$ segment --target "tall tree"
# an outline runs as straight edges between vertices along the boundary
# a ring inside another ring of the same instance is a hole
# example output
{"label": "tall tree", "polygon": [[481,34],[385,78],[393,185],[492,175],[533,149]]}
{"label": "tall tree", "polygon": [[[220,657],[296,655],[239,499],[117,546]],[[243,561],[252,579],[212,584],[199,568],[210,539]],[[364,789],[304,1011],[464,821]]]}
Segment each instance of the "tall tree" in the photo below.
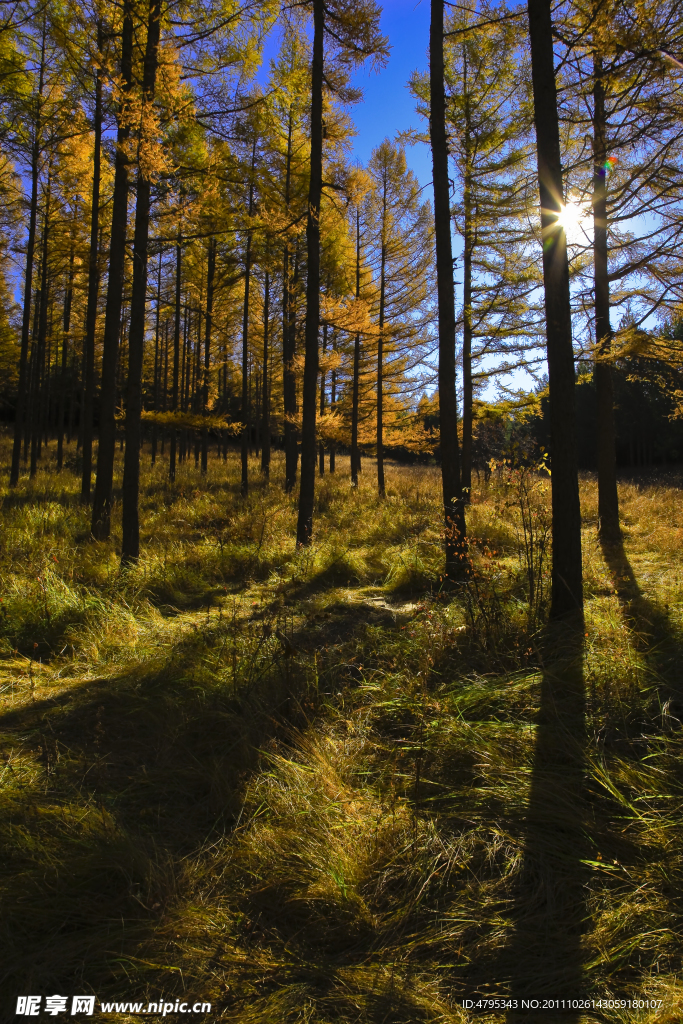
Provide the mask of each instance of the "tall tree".
{"label": "tall tree", "polygon": [[[683,192],[678,175],[672,174],[672,163],[683,142],[683,107],[679,82],[681,67],[667,55],[683,46],[683,15],[677,2],[637,6],[590,2],[573,4],[558,32],[563,44],[564,80],[562,112],[564,133],[571,141],[591,137],[592,149],[587,154],[577,142],[567,147],[569,164],[567,192],[576,202],[590,196],[593,210],[592,238],[572,239],[585,289],[577,292],[579,311],[589,315],[576,318],[594,338],[594,374],[597,404],[598,528],[601,539],[614,543],[620,536],[614,428],[614,363],[620,349],[628,351],[630,334],[650,318],[655,310],[662,312],[678,301],[678,284],[683,266],[681,258]],[[592,279],[580,269],[584,250],[592,245]],[[622,328],[615,333],[609,310],[621,307]],[[650,348],[655,359],[658,345]]]}
{"label": "tall tree", "polygon": [[[174,317],[172,384],[171,410],[174,414],[178,412],[180,388],[180,349],[182,302],[182,267],[183,245],[181,232],[179,228],[176,241],[175,250],[176,257],[175,264]],[[176,478],[178,432],[175,423],[171,429],[169,464],[169,481],[174,482]]]}
{"label": "tall tree", "polygon": [[262,420],[261,425],[262,451],[261,470],[265,477],[269,478],[270,470],[271,441],[270,432],[271,428],[270,421],[270,381],[269,377],[270,343],[269,329],[270,323],[270,276],[269,271],[266,267],[264,279],[263,320],[263,360],[262,383]]}
{"label": "tall tree", "polygon": [[63,449],[68,379],[69,349],[74,282],[75,241],[76,225],[78,217],[78,203],[75,202],[69,235],[69,256],[68,269],[63,301],[62,340],[61,368],[57,420],[57,467],[59,471],[63,468]]}
{"label": "tall tree", "polygon": [[94,70],[93,163],[93,173],[91,197],[91,216],[88,270],[88,293],[84,342],[85,350],[85,378],[83,384],[84,403],[81,412],[83,419],[82,479],[81,484],[81,502],[90,504],[91,492],[93,424],[93,409],[95,382],[95,337],[100,276],[99,254],[101,158],[103,110],[102,75],[102,25],[100,20],[97,27],[97,45],[95,57],[96,65]]}
{"label": "tall tree", "polygon": [[448,148],[445,113],[444,72],[444,0],[431,0],[430,43],[429,51],[430,69],[430,138],[432,154],[438,311],[439,356],[438,361],[440,443],[446,561],[445,574],[452,579],[462,575],[467,567],[466,523],[461,483],[457,415],[455,338],[456,333],[449,187]]}
{"label": "tall tree", "polygon": [[314,0],[313,7],[314,32],[311,74],[310,161],[310,177],[306,234],[308,263],[306,295],[305,344],[301,465],[301,478],[297,530],[297,545],[307,545],[312,538],[316,454],[315,450],[316,396],[318,369],[318,338],[320,314],[320,230],[319,221],[322,190],[323,148],[323,106],[325,5],[324,0]]}
{"label": "tall tree", "polygon": [[142,85],[141,136],[139,140],[133,263],[133,287],[131,301],[127,386],[126,391],[125,450],[123,483],[122,564],[130,563],[139,557],[139,486],[142,398],[142,372],[145,326],[148,242],[150,208],[151,170],[144,159],[142,134],[146,127],[144,119],[151,116],[156,83],[161,25],[161,0],[150,0]]}
{"label": "tall tree", "polygon": [[528,296],[540,284],[529,220],[532,144],[532,119],[528,80],[528,57],[519,21],[482,1],[475,9],[454,8],[447,22],[448,44],[446,48],[447,122],[458,197],[454,206],[455,222],[462,241],[462,478],[463,498],[468,503],[471,490],[474,400],[480,383],[487,382],[489,373],[506,371],[529,362],[531,348],[538,343],[539,312]]}
{"label": "tall tree", "polygon": [[607,131],[605,105],[605,86],[601,53],[595,52],[594,56],[593,127],[594,182],[593,189],[594,275],[596,357],[594,370],[597,398],[598,423],[597,438],[598,462],[598,503],[599,531],[601,539],[614,543],[620,538],[618,489],[617,485],[613,382],[611,355],[610,295],[608,269],[607,220]]}
{"label": "tall tree", "polygon": [[130,133],[129,117],[127,108],[132,81],[133,37],[133,20],[130,0],[124,0],[122,25],[120,66],[121,92],[117,113],[117,131],[108,269],[108,277],[104,327],[99,418],[99,441],[91,526],[92,535],[99,540],[106,540],[110,534],[114,461],[115,457],[117,368],[125,269],[125,243],[128,220],[129,166],[126,148]]}
{"label": "tall tree", "polygon": [[242,406],[241,410],[242,422],[241,453],[241,494],[247,496],[249,486],[248,477],[248,459],[251,425],[251,418],[249,396],[249,321],[253,234],[252,221],[254,210],[256,153],[257,145],[256,132],[253,136],[248,189],[248,206],[247,210],[248,222],[246,237],[244,268],[244,290],[242,336]]}
{"label": "tall tree", "polygon": [[50,163],[45,186],[45,205],[41,243],[40,280],[36,302],[36,314],[31,363],[30,414],[30,475],[32,479],[36,474],[41,442],[40,400],[42,389],[45,366],[45,353],[48,324],[48,308],[50,283],[49,252],[50,248],[52,193],[53,175]]}
{"label": "tall tree", "polygon": [[429,204],[422,201],[420,184],[407,166],[405,150],[386,139],[374,150],[367,168],[374,185],[365,208],[369,229],[366,257],[375,277],[376,297],[371,312],[377,323],[376,378],[376,436],[378,493],[385,496],[384,463],[385,426],[391,431],[392,419],[385,421],[387,401],[397,390],[405,388],[407,368],[421,361],[424,340],[428,337],[433,311],[432,307],[434,242],[432,213]]}
{"label": "tall tree", "polygon": [[40,158],[44,144],[44,94],[46,79],[46,54],[47,20],[44,12],[42,25],[36,88],[29,98],[26,122],[29,126],[29,138],[25,140],[30,148],[30,172],[31,188],[29,204],[29,218],[24,277],[24,292],[18,384],[10,478],[10,486],[16,486],[19,479],[22,439],[24,432],[29,381],[28,369],[32,289],[37,219],[39,178],[41,166]]}
{"label": "tall tree", "polygon": [[[211,346],[213,323],[213,312],[216,254],[216,240],[213,236],[209,241],[207,268],[207,283],[204,340],[204,354],[202,392],[202,412],[206,416],[208,412],[209,401]],[[201,473],[206,474],[208,466],[208,431],[205,427],[202,432]]]}
{"label": "tall tree", "polygon": [[528,8],[542,237],[551,436],[552,475],[551,480],[553,541],[551,616],[557,618],[583,611],[581,540],[581,518],[579,496],[575,420],[575,383],[566,234],[560,222],[563,205],[563,186],[553,44],[553,32],[550,0],[528,0]]}
{"label": "tall tree", "polygon": [[[361,468],[361,461],[358,440],[360,384],[361,333],[358,329],[354,336],[352,382],[351,442],[350,464],[352,485],[358,487],[358,479]],[[360,211],[357,205],[355,213],[355,299],[359,300],[361,296],[361,250]]]}
{"label": "tall tree", "polygon": [[[302,406],[301,478],[297,530],[297,545],[307,545],[312,538],[316,459],[316,427],[320,308],[320,214],[323,183],[323,83],[346,99],[358,98],[347,87],[347,69],[356,66],[370,56],[381,62],[387,54],[386,40],[379,33],[379,10],[372,0],[336,0],[327,4],[322,0],[312,0],[314,29],[311,72],[310,161],[310,176],[306,233],[307,251],[306,315],[305,326],[305,355]],[[326,30],[336,54],[336,63],[324,64]]]}

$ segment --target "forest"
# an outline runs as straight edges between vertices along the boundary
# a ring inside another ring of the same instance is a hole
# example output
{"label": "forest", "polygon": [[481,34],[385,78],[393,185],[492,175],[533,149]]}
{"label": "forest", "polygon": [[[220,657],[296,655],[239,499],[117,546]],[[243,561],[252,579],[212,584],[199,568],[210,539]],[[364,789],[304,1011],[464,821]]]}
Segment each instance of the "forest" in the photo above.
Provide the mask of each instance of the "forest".
{"label": "forest", "polygon": [[[0,1019],[224,1020],[244,1024],[553,1024],[676,1024],[683,1019],[683,526],[683,7],[678,0],[428,1],[404,7],[425,32],[402,76],[414,116],[408,128],[383,109],[368,160],[356,148],[368,77],[389,74],[400,0],[76,0],[2,0],[0,29]],[[416,152],[429,154],[429,177],[417,171]]]}

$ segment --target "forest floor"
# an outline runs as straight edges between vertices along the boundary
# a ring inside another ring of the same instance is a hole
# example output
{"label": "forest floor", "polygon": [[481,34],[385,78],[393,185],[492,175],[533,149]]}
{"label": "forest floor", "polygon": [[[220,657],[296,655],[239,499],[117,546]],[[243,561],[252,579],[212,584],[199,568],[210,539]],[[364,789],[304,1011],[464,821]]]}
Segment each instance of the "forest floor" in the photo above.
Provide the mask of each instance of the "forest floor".
{"label": "forest floor", "polygon": [[[212,1011],[188,1018],[258,1024],[428,1024],[475,1021],[680,1022],[683,1018],[683,642],[681,490],[663,485],[621,484],[624,545],[603,551],[596,538],[597,490],[593,479],[582,480],[586,625],[582,638],[542,627],[547,601],[548,480],[505,470],[475,489],[467,517],[474,573],[468,584],[447,588],[442,576],[438,469],[388,465],[386,500],[375,495],[373,462],[365,461],[359,489],[351,490],[346,459],[317,483],[314,544],[295,551],[296,501],[282,492],[282,464],[276,454],[269,487],[253,461],[251,494],[240,498],[237,458],[210,462],[206,480],[187,462],[171,486],[163,459],[151,470],[146,451],[141,514],[143,556],[134,568],[121,573],[115,543],[94,543],[72,466],[57,474],[47,459],[35,480],[0,492],[0,851],[2,1020],[13,1020],[17,995],[96,994],[96,1020],[139,1021],[132,1012],[101,1012],[100,1002],[170,1003],[210,1002]],[[571,1012],[523,1010],[522,1000],[592,999]],[[480,1002],[517,997],[517,1009]]]}

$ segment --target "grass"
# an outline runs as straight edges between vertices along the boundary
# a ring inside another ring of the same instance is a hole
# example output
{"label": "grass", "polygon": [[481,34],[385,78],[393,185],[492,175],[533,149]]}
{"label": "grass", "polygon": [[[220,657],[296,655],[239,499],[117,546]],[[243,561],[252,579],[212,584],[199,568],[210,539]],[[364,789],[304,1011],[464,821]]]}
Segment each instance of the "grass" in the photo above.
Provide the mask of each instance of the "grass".
{"label": "grass", "polygon": [[[18,993],[95,993],[99,1000],[198,1000],[213,1003],[210,1018],[248,1024],[406,1024],[537,1019],[527,1013],[462,1007],[466,997],[594,997],[613,1005],[543,1015],[542,1020],[675,1023],[683,1018],[683,775],[681,715],[681,492],[675,487],[621,484],[625,547],[602,551],[596,539],[596,482],[582,480],[587,627],[583,643],[542,626],[548,563],[536,567],[536,600],[530,606],[518,478],[501,473],[475,492],[468,516],[476,580],[454,592],[443,587],[438,470],[387,466],[387,499],[376,498],[368,459],[357,491],[350,490],[346,460],[317,484],[315,541],[308,551],[294,550],[295,498],[282,494],[283,467],[277,458],[269,488],[253,468],[251,495],[241,499],[236,459],[211,463],[206,481],[185,463],[170,486],[163,461],[143,475],[141,562],[122,574],[117,559],[118,505],[112,544],[90,541],[75,476],[47,468],[2,499],[0,565],[0,778],[3,1020],[13,1018]],[[547,521],[548,486],[531,478],[530,503],[539,531]],[[614,1006],[628,1000],[662,1000],[656,1007]],[[140,1019],[120,1012],[99,1017],[124,1022]]]}

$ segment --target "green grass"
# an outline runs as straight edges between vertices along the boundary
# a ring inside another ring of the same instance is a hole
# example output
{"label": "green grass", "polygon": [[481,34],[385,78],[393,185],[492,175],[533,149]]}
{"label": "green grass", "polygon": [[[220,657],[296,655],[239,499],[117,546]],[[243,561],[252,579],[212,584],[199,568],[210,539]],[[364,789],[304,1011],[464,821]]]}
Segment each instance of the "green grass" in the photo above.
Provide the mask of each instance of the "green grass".
{"label": "green grass", "polygon": [[[663,1000],[660,1009],[605,1007],[542,1020],[677,1023],[683,1016],[683,778],[680,490],[622,485],[624,551],[602,551],[595,538],[596,482],[582,481],[587,630],[582,642],[543,626],[547,592],[530,608],[517,479],[503,474],[475,492],[468,516],[475,580],[455,591],[443,588],[438,470],[388,466],[386,500],[377,499],[368,459],[357,492],[349,486],[347,459],[317,484],[314,544],[306,551],[295,550],[296,497],[282,494],[282,463],[276,458],[270,486],[252,469],[253,490],[243,499],[234,455],[212,463],[206,480],[185,463],[170,486],[163,461],[143,472],[142,558],[123,574],[117,556],[118,504],[112,543],[93,543],[73,475],[42,468],[35,481],[2,493],[0,567],[0,866],[3,1020],[12,1018],[17,994],[93,992],[102,1000],[194,999],[213,1003],[211,1018],[250,1024],[404,1024],[535,1019],[502,1011],[471,1012],[461,1006],[464,997],[518,995]],[[547,521],[548,485],[532,479],[531,504],[538,524]]]}

